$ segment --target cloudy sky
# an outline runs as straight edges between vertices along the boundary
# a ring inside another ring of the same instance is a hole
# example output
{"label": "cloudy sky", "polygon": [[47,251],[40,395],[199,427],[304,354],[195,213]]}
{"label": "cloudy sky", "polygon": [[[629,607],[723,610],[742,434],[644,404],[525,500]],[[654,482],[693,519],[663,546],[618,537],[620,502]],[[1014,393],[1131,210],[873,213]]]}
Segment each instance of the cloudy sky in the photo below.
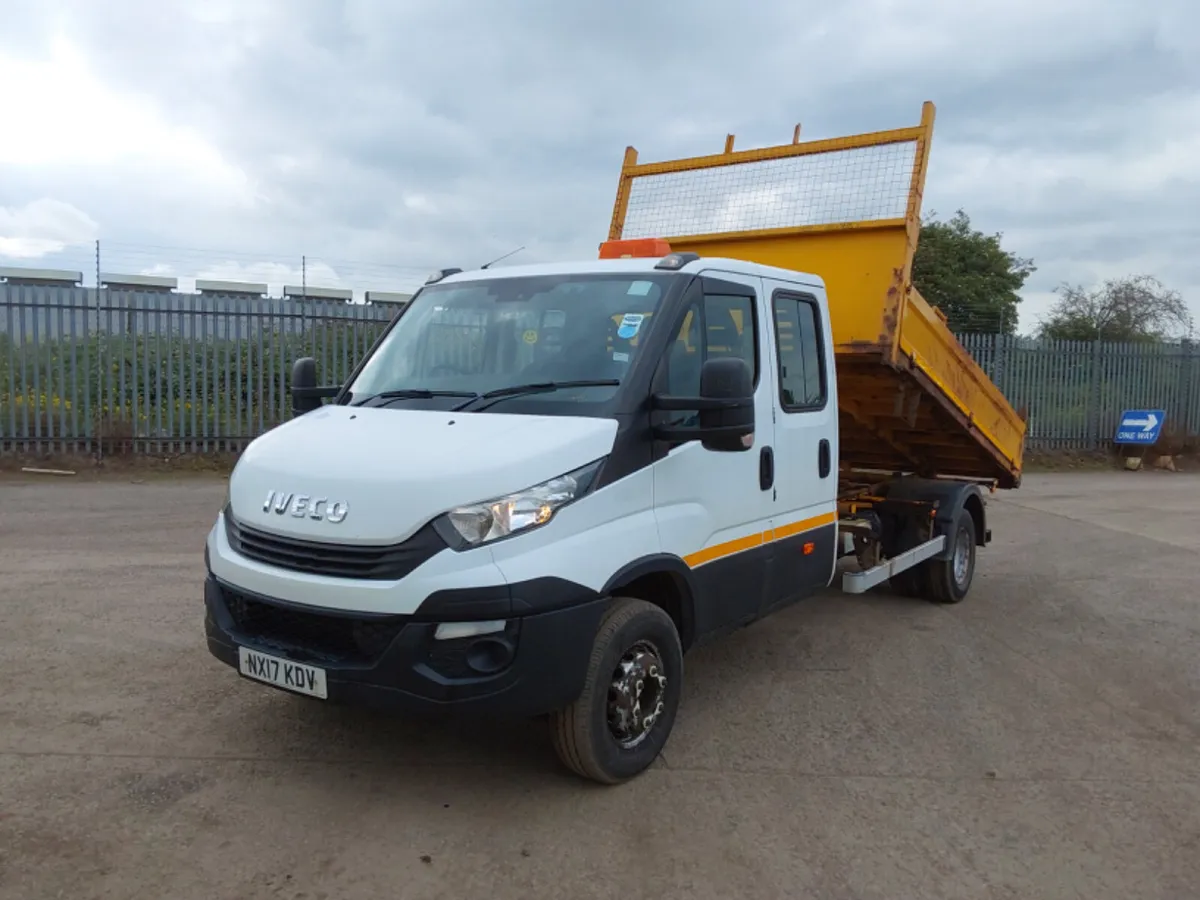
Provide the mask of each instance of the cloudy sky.
{"label": "cloudy sky", "polygon": [[1004,232],[1007,247],[1036,261],[1022,316],[1022,328],[1034,327],[1057,284],[1146,271],[1182,292],[1200,312],[1200,9],[1194,0],[756,0],[739,11],[718,0],[653,4],[619,0],[596,4],[517,0],[0,0],[0,263],[95,270],[93,240],[101,239],[102,269],[297,282],[304,255],[309,283],[409,289],[432,267],[476,265],[524,244],[514,263],[593,255],[606,229],[624,146],[634,144],[645,161],[720,151],[726,132],[736,132],[738,148],[787,142],[797,121],[812,139],[915,124],[926,98],[939,107],[924,209],[946,216],[962,206],[980,229]]}

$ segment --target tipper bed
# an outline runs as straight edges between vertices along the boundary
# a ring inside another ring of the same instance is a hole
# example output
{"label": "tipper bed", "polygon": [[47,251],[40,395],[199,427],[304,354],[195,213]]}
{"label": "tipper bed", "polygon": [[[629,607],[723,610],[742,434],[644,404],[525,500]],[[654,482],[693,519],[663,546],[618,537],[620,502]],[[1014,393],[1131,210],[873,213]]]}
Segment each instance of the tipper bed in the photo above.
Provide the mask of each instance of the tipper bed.
{"label": "tipper bed", "polygon": [[636,149],[627,148],[610,229],[609,239],[665,238],[674,250],[745,260],[811,273],[823,279],[828,293],[835,343],[839,401],[841,471],[846,479],[862,482],[864,473],[877,472],[976,479],[1007,489],[1019,485],[1026,423],[953,335],[942,313],[924,300],[912,283],[912,264],[919,237],[921,203],[934,120],[934,104],[926,102],[919,126],[812,142],[799,142],[799,128],[791,144],[734,152],[731,134],[722,154],[654,163],[638,163]]}

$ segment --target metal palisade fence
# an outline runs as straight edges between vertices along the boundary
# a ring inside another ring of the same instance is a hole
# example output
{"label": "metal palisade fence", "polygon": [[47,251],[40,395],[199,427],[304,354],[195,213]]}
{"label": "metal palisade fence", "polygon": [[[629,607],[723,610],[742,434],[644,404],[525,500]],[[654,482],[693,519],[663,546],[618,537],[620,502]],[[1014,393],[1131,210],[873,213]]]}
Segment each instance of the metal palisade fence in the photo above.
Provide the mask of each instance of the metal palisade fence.
{"label": "metal palisade fence", "polygon": [[[202,452],[236,450],[291,415],[287,388],[292,364],[298,356],[315,356],[321,383],[341,383],[395,314],[395,307],[338,301],[0,283],[0,452]],[[1200,351],[1195,344],[1126,344],[1051,341],[1004,335],[967,334],[959,339],[1016,408],[1026,410],[1030,448],[1099,449],[1110,443],[1120,413],[1127,408],[1165,409],[1168,434],[1200,434]]]}
{"label": "metal palisade fence", "polygon": [[965,334],[958,338],[1014,407],[1025,412],[1027,421],[1027,448],[1098,450],[1111,445],[1120,416],[1125,409],[1150,408],[1166,411],[1164,435],[1195,436],[1200,433],[1200,347],[1189,341],[1166,343],[1126,343],[1063,341],[1005,335]]}
{"label": "metal palisade fence", "polygon": [[292,362],[300,356],[315,356],[321,383],[341,383],[396,313],[394,307],[310,299],[302,300],[232,295],[0,284],[0,451],[204,452],[240,449],[256,436],[291,416],[288,389]]}

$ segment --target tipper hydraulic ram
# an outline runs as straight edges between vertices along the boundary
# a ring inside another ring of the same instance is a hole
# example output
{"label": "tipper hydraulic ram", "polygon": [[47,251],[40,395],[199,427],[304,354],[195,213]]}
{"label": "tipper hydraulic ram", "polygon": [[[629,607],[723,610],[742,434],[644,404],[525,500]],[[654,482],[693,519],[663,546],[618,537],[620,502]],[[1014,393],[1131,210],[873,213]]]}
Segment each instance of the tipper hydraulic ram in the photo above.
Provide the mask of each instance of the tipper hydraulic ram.
{"label": "tipper hydraulic ram", "polygon": [[872,481],[871,473],[908,473],[921,477],[978,480],[1005,489],[1019,486],[1026,423],[953,335],[942,312],[925,301],[912,283],[913,260],[919,239],[921,203],[935,116],[933,103],[924,103],[920,124],[908,128],[800,143],[798,128],[791,144],[734,152],[731,134],[722,154],[653,163],[639,163],[635,148],[627,147],[608,239],[664,238],[674,251],[745,260],[820,275],[828,292],[836,359],[840,429],[840,473],[847,495]]}

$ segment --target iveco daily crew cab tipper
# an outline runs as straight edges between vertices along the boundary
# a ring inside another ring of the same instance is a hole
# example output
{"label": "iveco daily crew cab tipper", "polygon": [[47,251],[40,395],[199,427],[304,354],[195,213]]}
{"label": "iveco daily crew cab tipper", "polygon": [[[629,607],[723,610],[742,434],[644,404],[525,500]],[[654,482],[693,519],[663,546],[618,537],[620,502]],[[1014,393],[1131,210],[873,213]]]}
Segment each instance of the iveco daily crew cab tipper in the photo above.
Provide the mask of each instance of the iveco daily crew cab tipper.
{"label": "iveco daily crew cab tipper", "polygon": [[[617,224],[598,260],[438,274],[414,296],[342,387],[317,389],[312,359],[297,361],[292,386],[296,416],[250,443],[230,476],[228,500],[206,542],[206,630],[210,652],[248,678],[326,701],[463,714],[548,715],[558,756],[578,774],[610,784],[645,769],[663,748],[677,716],[686,650],[827,587],[841,556],[857,555],[858,570],[843,573],[842,589],[859,592],[889,579],[895,589],[941,602],[961,601],[971,585],[977,548],[989,540],[981,482],[1014,483],[1020,451],[991,440],[1008,407],[975,405],[991,425],[957,413],[964,391],[984,377],[967,357],[931,357],[909,346],[944,326],[908,285],[889,314],[885,298],[828,297],[822,276],[729,255],[703,256],[657,239],[623,239]],[[845,348],[830,308],[871,303],[893,319],[899,353],[866,364],[861,347]],[[937,324],[925,332],[905,323],[918,314]],[[864,254],[864,271],[895,266]],[[880,434],[877,445],[863,438],[866,422]],[[936,470],[917,457],[954,463]],[[869,365],[891,373],[872,382]]]}

